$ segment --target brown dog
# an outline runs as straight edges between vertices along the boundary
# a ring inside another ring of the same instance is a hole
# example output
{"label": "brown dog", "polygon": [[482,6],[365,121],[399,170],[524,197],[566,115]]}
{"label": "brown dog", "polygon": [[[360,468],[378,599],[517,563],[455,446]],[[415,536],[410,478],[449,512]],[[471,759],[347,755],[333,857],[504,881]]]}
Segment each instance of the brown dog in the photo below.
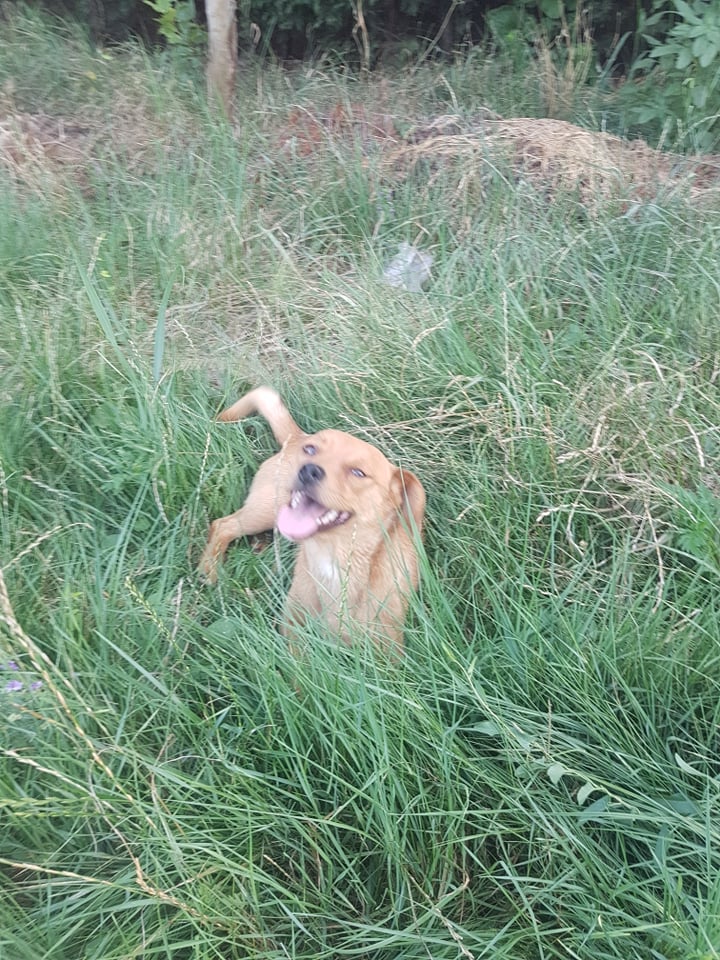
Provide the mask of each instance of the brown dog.
{"label": "brown dog", "polygon": [[422,532],[425,504],[424,488],[413,473],[393,466],[377,448],[336,429],[309,435],[300,430],[276,391],[262,386],[249,393],[217,417],[222,421],[235,421],[257,412],[265,416],[282,450],[261,465],[243,506],[233,514],[214,521],[198,568],[210,583],[216,579],[218,564],[232,540],[275,528],[300,547],[285,612],[285,624],[301,624],[308,615],[319,618],[347,642],[355,627],[368,632],[380,644],[397,647],[402,645],[402,627],[410,591],[417,585],[418,567],[415,540]]}

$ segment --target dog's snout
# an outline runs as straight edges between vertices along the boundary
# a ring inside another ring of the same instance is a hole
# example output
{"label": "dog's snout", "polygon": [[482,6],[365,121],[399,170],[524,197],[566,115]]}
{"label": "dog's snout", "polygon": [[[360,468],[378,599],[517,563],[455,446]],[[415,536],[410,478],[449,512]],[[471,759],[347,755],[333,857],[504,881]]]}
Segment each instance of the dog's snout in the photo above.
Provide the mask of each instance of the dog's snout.
{"label": "dog's snout", "polygon": [[314,463],[305,463],[300,469],[298,473],[298,480],[302,486],[308,486],[318,482],[325,477],[325,472],[323,468]]}

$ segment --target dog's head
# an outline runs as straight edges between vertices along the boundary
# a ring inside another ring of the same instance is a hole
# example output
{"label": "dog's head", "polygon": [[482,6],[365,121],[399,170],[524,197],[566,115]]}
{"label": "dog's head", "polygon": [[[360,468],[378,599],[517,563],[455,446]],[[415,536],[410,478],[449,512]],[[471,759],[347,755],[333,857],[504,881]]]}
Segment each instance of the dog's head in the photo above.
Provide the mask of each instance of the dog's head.
{"label": "dog's head", "polygon": [[381,452],[368,443],[337,430],[326,430],[304,437],[286,453],[292,460],[291,473],[294,477],[290,502],[279,509],[277,526],[281,534],[293,541],[302,541],[314,536],[341,535],[340,527],[387,530],[402,517],[421,533],[425,506],[424,490],[415,475],[392,465]]}

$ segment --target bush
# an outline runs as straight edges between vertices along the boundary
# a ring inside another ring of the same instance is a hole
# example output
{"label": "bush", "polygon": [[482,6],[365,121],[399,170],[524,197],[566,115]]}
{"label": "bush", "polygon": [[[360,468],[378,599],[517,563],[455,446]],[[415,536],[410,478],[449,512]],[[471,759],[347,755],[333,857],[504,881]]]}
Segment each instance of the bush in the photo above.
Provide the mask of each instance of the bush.
{"label": "bush", "polygon": [[634,62],[630,77],[638,82],[626,85],[625,94],[629,110],[640,125],[654,126],[665,136],[696,149],[710,150],[718,137],[717,93],[720,87],[720,0],[673,0],[673,9],[668,9],[664,0],[655,0],[652,15],[645,19],[643,27],[650,50]]}

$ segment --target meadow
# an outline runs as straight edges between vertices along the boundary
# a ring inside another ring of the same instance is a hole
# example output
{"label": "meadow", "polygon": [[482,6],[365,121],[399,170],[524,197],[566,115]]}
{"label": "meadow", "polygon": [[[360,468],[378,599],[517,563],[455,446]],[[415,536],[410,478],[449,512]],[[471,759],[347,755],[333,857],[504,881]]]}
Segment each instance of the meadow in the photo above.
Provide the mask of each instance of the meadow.
{"label": "meadow", "polygon": [[[389,122],[398,138],[442,115],[542,116],[547,106],[537,76],[482,54],[361,77],[334,64],[242,63],[234,126],[207,109],[200,59],[128,46],[96,50],[73,29],[22,10],[4,16],[0,71],[0,956],[9,960],[277,960],[481,960],[709,960],[720,957],[720,223],[717,201],[661,192],[640,202],[583,202],[570,188],[547,190],[498,162],[471,178],[466,165],[431,157],[407,171],[385,163]],[[279,388],[303,428],[336,426],[369,440],[422,479],[429,497],[422,583],[407,620],[405,657],[396,664],[361,642],[347,649],[310,627],[304,656],[292,657],[276,628],[293,549],[280,541],[240,542],[231,550],[216,587],[204,587],[193,572],[211,519],[237,508],[258,463],[275,448],[264,423],[216,424],[213,415],[253,384]],[[420,294],[386,286],[381,271],[403,241],[434,255],[431,280]],[[623,129],[613,102],[584,87],[564,88],[563,117],[591,129]],[[382,137],[349,120],[383,116]]]}

